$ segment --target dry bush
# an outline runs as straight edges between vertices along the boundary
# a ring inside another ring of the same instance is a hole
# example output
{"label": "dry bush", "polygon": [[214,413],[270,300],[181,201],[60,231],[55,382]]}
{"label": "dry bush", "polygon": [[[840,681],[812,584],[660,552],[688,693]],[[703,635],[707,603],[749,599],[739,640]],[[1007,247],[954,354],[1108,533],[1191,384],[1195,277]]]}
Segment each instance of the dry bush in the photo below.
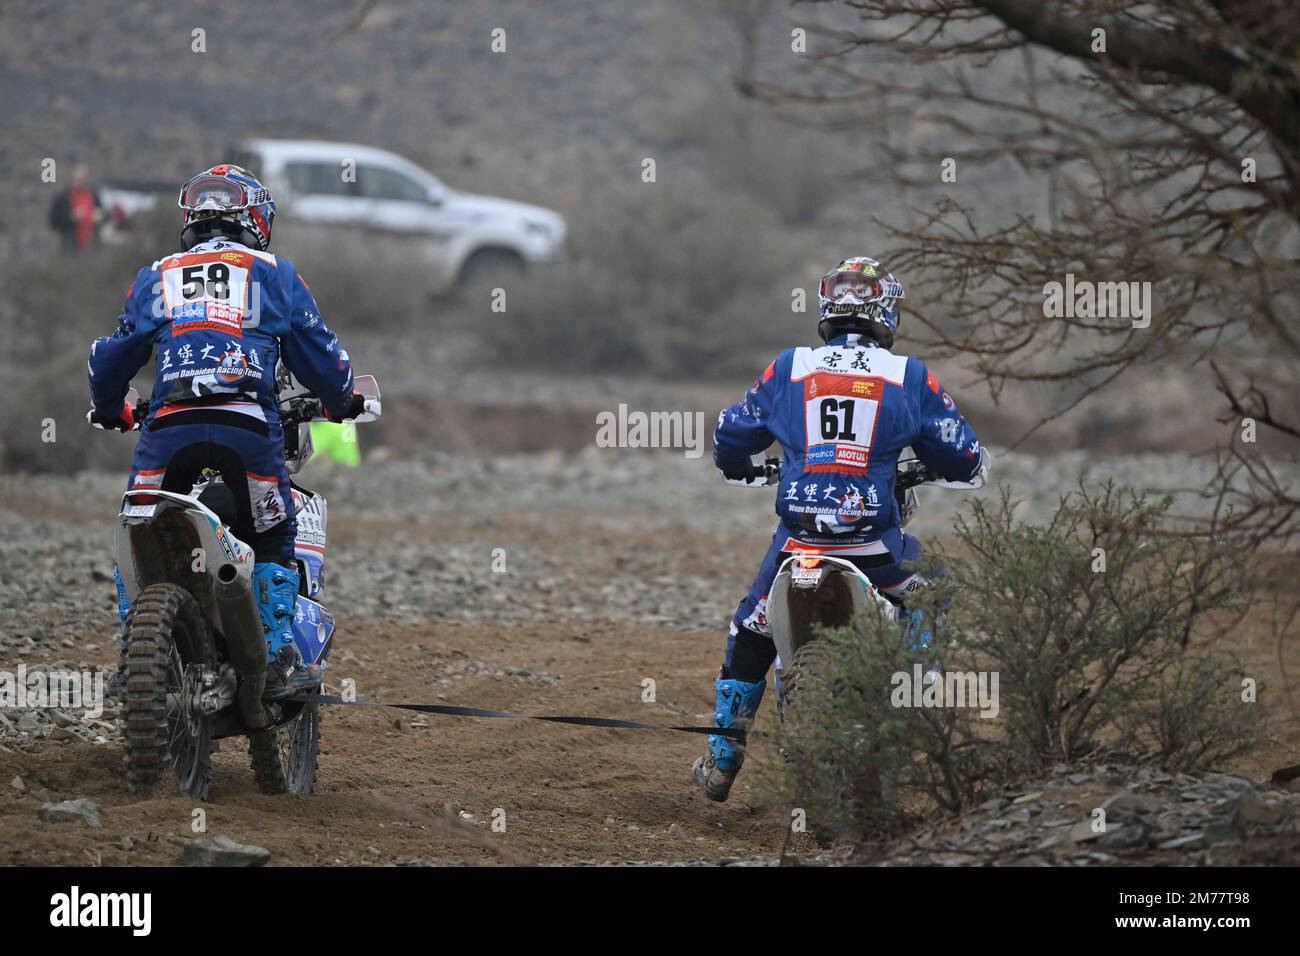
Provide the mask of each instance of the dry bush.
{"label": "dry bush", "polygon": [[[957,529],[962,558],[944,557],[948,578],[916,598],[915,605],[941,624],[924,659],[897,624],[874,618],[826,634],[818,665],[819,694],[805,695],[800,708],[777,732],[786,761],[782,799],[804,807],[823,833],[857,838],[904,824],[907,810],[933,806],[955,813],[997,790],[1026,781],[1060,763],[1099,760],[1159,765],[1184,770],[1215,767],[1264,744],[1264,708],[1243,700],[1240,665],[1204,648],[1209,613],[1239,609],[1244,602],[1230,541],[1166,534],[1164,523],[1169,501],[1152,502],[1109,485],[1065,498],[1046,527],[1017,524],[1008,495],[991,508],[978,504]],[[891,699],[894,675],[911,673],[921,659],[946,672],[984,672],[998,677],[997,717],[982,720],[976,707],[897,707]],[[1105,571],[1097,571],[1097,547],[1105,550]]]}

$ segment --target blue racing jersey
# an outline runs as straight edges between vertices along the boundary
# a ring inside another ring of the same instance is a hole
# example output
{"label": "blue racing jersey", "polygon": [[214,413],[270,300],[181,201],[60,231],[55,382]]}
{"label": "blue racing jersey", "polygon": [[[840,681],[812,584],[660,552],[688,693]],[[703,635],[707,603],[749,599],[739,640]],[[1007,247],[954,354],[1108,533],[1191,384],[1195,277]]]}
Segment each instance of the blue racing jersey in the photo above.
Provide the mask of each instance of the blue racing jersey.
{"label": "blue racing jersey", "polygon": [[727,477],[743,477],[751,457],[778,441],[784,456],[776,512],[787,526],[812,533],[881,533],[899,525],[900,514],[893,490],[899,456],[909,445],[930,470],[949,481],[968,481],[981,471],[979,440],[949,395],[921,361],[869,345],[855,345],[840,339],[822,348],[796,348],[783,351],[761,374],[742,401],[720,413],[714,436],[714,462]]}
{"label": "blue racing jersey", "polygon": [[347,411],[353,391],[353,375],[348,356],[324,322],[310,290],[291,262],[227,239],[214,239],[141,268],[127,295],[116,331],[93,342],[88,366],[93,405],[100,416],[118,416],[132,378],[156,352],[156,373],[150,412],[173,405],[226,403],[268,421],[278,420],[275,374],[277,361],[282,360],[297,379],[321,398],[329,414],[338,420]]}

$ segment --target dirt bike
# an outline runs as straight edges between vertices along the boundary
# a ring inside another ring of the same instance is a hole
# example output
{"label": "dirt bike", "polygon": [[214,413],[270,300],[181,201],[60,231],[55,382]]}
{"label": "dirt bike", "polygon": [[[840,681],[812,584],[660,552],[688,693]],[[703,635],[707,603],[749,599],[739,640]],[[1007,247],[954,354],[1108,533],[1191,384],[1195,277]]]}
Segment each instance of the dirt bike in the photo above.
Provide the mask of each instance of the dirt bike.
{"label": "dirt bike", "polygon": [[[835,556],[819,546],[807,545],[789,553],[782,561],[768,595],[766,618],[778,654],[775,665],[779,708],[783,718],[801,686],[807,686],[817,650],[817,630],[848,626],[860,615],[875,611],[890,620],[898,620],[902,602],[877,590],[863,569],[864,559]],[[918,507],[916,488],[926,484],[953,489],[973,490],[984,486],[983,472],[970,482],[947,481],[927,469],[918,458],[898,462],[895,489],[902,516],[901,526],[906,526]],[[781,460],[770,457],[757,467],[754,479],[730,483],[757,486],[776,484],[780,480]]]}
{"label": "dirt bike", "polygon": [[[150,488],[125,492],[116,535],[116,561],[131,606],[124,627],[119,668],[126,744],[125,769],[132,792],[146,792],[172,767],[180,794],[206,800],[211,781],[214,740],[248,735],[251,765],[260,791],[271,793],[311,793],[315,784],[320,743],[320,706],[288,699],[305,692],[300,685],[287,692],[264,683],[268,669],[285,668],[285,677],[304,664],[320,666],[322,681],[312,692],[320,692],[334,630],[333,616],[321,605],[327,512],[326,499],[290,481],[297,522],[295,557],[301,579],[292,626],[293,641],[268,665],[264,629],[252,585],[254,551],[231,532],[235,500],[218,473],[206,471],[189,495]],[[312,455],[310,423],[326,420],[322,402],[281,370],[279,400],[287,469],[295,475]],[[354,422],[373,421],[381,412],[379,389],[373,376],[357,376],[354,389],[365,397],[365,410]],[[149,403],[132,388],[127,397],[138,423],[147,419]],[[258,730],[249,714],[260,716],[268,725]]]}

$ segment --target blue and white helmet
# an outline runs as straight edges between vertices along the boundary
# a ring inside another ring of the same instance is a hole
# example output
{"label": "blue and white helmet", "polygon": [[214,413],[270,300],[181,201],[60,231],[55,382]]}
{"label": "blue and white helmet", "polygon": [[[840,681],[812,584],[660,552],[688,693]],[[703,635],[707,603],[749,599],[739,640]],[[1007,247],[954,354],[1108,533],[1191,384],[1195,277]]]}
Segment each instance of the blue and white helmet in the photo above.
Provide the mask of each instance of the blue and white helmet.
{"label": "blue and white helmet", "polygon": [[878,261],[867,257],[854,257],[842,261],[822,278],[819,289],[820,317],[818,332],[824,342],[847,333],[856,333],[870,338],[886,349],[891,347],[900,321],[899,303],[904,297],[904,288]]}
{"label": "blue and white helmet", "polygon": [[264,250],[268,249],[276,205],[268,189],[247,170],[231,164],[219,164],[194,177],[182,187],[178,203],[183,212],[182,241],[186,250],[203,241],[220,236],[233,239],[249,247]]}

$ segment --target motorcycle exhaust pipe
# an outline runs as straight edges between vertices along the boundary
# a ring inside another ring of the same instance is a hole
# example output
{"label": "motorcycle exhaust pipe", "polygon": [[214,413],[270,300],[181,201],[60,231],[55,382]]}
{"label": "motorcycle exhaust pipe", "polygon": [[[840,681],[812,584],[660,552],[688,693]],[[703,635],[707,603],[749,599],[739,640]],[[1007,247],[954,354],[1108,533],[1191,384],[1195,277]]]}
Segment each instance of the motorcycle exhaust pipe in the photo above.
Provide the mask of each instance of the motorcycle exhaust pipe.
{"label": "motorcycle exhaust pipe", "polygon": [[228,658],[241,679],[237,699],[242,718],[249,729],[260,730],[268,726],[269,720],[262,704],[267,672],[267,651],[261,615],[252,588],[251,574],[248,568],[226,563],[218,567],[214,591],[225,634]]}

